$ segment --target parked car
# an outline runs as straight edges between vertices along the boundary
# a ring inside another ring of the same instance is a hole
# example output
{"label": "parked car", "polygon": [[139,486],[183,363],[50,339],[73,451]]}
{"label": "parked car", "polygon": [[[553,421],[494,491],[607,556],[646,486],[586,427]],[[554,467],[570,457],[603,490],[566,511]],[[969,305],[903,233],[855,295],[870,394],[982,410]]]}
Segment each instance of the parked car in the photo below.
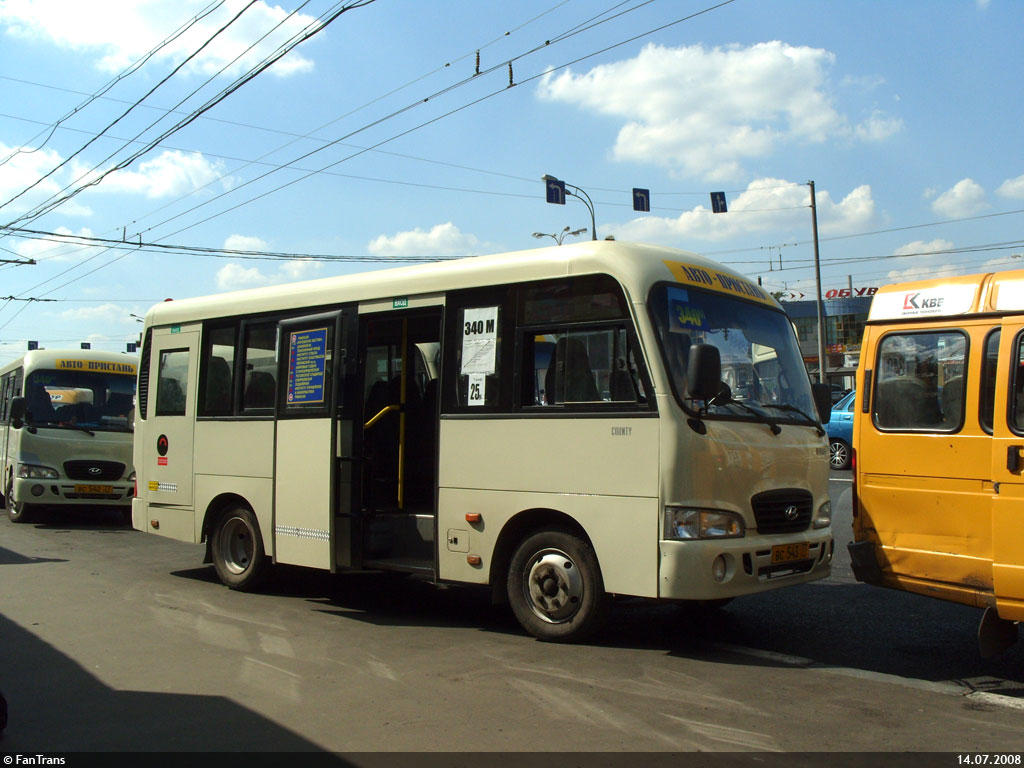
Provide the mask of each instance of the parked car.
{"label": "parked car", "polygon": [[829,420],[824,426],[828,436],[830,463],[833,469],[841,470],[850,469],[852,456],[852,438],[854,409],[856,402],[856,391],[850,391],[833,406]]}
{"label": "parked car", "polygon": [[831,397],[833,405],[837,403],[851,391],[844,388],[840,385],[836,383],[831,383]]}

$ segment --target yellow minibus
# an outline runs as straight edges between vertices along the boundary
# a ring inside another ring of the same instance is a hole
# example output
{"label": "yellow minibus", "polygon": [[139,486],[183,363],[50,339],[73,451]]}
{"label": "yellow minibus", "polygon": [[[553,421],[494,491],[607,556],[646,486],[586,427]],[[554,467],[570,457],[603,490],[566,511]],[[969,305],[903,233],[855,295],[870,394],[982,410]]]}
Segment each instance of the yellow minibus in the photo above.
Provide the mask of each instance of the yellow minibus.
{"label": "yellow minibus", "polygon": [[1018,622],[1024,618],[1024,303],[1024,270],[892,284],[875,293],[865,330],[858,373],[853,442],[855,467],[853,543],[849,546],[854,573],[858,580],[984,608],[979,634],[982,653],[989,656],[1015,641]]}

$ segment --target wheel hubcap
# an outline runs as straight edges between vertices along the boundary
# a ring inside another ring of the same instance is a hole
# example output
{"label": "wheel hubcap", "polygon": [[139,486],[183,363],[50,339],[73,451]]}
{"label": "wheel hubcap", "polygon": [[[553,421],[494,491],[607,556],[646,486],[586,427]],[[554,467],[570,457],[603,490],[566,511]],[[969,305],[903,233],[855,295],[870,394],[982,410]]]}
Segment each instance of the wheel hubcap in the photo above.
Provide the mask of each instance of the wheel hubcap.
{"label": "wheel hubcap", "polygon": [[547,622],[558,623],[570,620],[578,611],[584,590],[582,576],[572,560],[567,554],[559,550],[552,549],[539,552],[532,560],[531,565],[525,576],[524,589],[529,604],[536,615]]}
{"label": "wheel hubcap", "polygon": [[838,443],[834,443],[830,446],[831,450],[831,461],[832,465],[838,467],[843,465],[846,461],[847,452],[845,447]]}
{"label": "wheel hubcap", "polygon": [[235,517],[225,523],[221,538],[221,553],[223,561],[228,570],[237,575],[243,573],[249,566],[253,557],[254,543],[253,533],[244,520]]}

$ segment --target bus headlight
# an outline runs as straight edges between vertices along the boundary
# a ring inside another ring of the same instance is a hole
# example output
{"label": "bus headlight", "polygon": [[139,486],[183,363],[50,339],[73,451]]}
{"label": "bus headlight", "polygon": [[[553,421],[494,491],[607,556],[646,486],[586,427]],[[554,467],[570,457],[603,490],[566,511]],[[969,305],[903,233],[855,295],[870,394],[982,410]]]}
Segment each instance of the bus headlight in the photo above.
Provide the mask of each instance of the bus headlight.
{"label": "bus headlight", "polygon": [[41,479],[58,479],[59,475],[56,470],[45,466],[26,464],[18,464],[18,475],[20,478]]}
{"label": "bus headlight", "polygon": [[818,529],[830,527],[831,521],[831,506],[830,501],[825,501],[819,508],[818,513],[813,522],[813,528]]}
{"label": "bus headlight", "polygon": [[675,507],[666,507],[664,521],[664,538],[671,540],[690,540],[720,538],[736,538],[745,536],[745,526],[743,518],[738,513],[716,510]]}

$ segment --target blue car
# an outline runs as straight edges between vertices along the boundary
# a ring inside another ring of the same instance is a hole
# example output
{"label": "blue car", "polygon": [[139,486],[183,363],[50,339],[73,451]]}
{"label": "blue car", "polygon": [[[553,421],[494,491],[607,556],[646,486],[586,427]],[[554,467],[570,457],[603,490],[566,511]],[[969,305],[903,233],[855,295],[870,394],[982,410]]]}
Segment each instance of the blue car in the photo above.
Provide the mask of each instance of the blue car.
{"label": "blue car", "polygon": [[852,438],[854,411],[856,402],[855,391],[851,391],[841,399],[833,406],[829,420],[824,426],[829,439],[830,464],[833,469],[844,470],[850,468],[852,457]]}

